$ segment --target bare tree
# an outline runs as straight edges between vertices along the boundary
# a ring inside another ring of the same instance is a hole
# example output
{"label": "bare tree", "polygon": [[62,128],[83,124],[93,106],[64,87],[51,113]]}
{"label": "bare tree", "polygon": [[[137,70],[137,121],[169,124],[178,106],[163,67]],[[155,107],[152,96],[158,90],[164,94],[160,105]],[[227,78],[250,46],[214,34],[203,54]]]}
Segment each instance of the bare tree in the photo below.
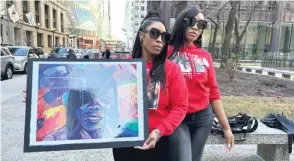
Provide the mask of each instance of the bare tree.
{"label": "bare tree", "polygon": [[187,1],[173,1],[172,3],[173,7],[174,5],[176,9],[175,13],[175,17],[177,17],[179,13],[187,7]]}
{"label": "bare tree", "polygon": [[222,47],[221,65],[221,68],[225,68],[226,63],[228,62],[229,56],[231,51],[230,50],[232,35],[232,33],[234,25],[235,17],[237,12],[237,8],[240,3],[240,1],[230,1],[231,8],[229,14],[229,15],[225,28],[225,32],[224,41]]}
{"label": "bare tree", "polygon": [[211,47],[211,51],[210,51],[214,56],[215,52],[215,47],[216,41],[218,30],[219,29],[221,24],[220,17],[221,12],[226,6],[229,2],[224,2],[221,6],[217,11],[216,18],[217,18],[216,22],[215,19],[214,21],[212,17],[208,16],[207,19],[208,19],[215,25],[215,29],[214,30],[212,42]]}
{"label": "bare tree", "polygon": [[239,32],[239,28],[241,16],[241,4],[239,4],[239,8],[237,14],[235,18],[235,27],[234,32],[236,40],[234,52],[236,53],[234,54],[239,54],[240,50],[240,44],[242,40],[242,39],[246,32],[252,18],[254,13],[258,7],[262,5],[263,3],[263,1],[248,1],[250,2],[246,2],[248,9],[248,18],[243,29],[243,31]]}

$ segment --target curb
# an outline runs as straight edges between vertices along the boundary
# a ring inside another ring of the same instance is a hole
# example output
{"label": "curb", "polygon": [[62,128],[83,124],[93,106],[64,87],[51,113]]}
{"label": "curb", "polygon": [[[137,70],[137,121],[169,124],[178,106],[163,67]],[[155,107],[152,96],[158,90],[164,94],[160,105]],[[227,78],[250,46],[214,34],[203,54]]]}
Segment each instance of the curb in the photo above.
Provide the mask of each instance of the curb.
{"label": "curb", "polygon": [[250,67],[242,66],[244,67],[239,67],[238,70],[241,71],[249,73],[258,74],[269,76],[273,76],[274,77],[287,79],[294,80],[294,70],[293,72],[289,71],[285,71],[270,69],[262,68]]}

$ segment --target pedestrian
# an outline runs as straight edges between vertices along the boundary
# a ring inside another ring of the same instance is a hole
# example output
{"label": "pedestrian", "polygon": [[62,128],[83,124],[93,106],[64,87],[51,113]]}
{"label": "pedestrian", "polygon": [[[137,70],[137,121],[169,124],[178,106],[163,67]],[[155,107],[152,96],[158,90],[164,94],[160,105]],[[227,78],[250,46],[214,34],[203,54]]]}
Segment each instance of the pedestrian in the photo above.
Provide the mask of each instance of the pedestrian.
{"label": "pedestrian", "polygon": [[170,61],[166,59],[169,39],[170,38],[170,34],[166,32],[166,28],[158,13],[149,12],[142,22],[137,34],[132,53],[132,58],[144,58],[147,62],[148,85],[147,89],[148,101],[148,111],[149,133],[148,139],[147,139],[142,147],[118,148],[113,148],[113,156],[115,161],[170,161],[169,157],[177,157],[177,153],[172,154],[168,152],[168,137],[174,134],[173,132],[183,120],[186,114],[188,106],[188,93],[184,78],[178,66]]}
{"label": "pedestrian", "polygon": [[105,57],[106,59],[110,59],[110,57],[111,53],[109,49],[105,49],[107,50],[104,52],[103,51],[102,57],[106,56]]}
{"label": "pedestrian", "polygon": [[173,135],[169,138],[171,143],[177,144],[175,146],[171,146],[171,153],[174,151],[179,152],[180,161],[200,161],[202,157],[204,147],[211,132],[214,117],[214,113],[224,129],[224,133],[226,144],[226,149],[231,150],[234,145],[234,138],[227,120],[220,97],[213,61],[210,53],[201,48],[201,40],[203,31],[206,27],[207,23],[204,19],[203,15],[197,7],[191,7],[180,12],[176,19],[171,35],[170,45],[168,49],[168,58],[176,63],[180,66],[185,78],[189,93],[189,102],[187,114],[182,124],[174,131],[179,135]]}

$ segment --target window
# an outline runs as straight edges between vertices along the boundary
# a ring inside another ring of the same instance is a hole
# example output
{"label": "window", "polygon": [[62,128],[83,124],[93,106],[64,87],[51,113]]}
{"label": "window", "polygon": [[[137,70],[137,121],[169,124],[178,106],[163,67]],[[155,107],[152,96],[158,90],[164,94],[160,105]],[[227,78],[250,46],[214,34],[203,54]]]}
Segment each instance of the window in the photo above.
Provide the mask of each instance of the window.
{"label": "window", "polygon": [[42,39],[43,35],[40,33],[38,33],[37,36],[37,45],[38,47],[42,47]]}
{"label": "window", "polygon": [[55,46],[59,45],[59,37],[56,36],[55,39]]}
{"label": "window", "polygon": [[141,15],[141,18],[144,18],[144,15]]}
{"label": "window", "polygon": [[135,15],[135,18],[138,18],[138,15]]}
{"label": "window", "polygon": [[31,39],[32,34],[31,36],[32,32],[30,31],[26,31],[26,45],[29,46],[33,45],[32,42],[32,37]]}
{"label": "window", "polygon": [[64,20],[63,13],[61,13],[61,23],[60,21],[61,27],[61,32],[64,32]]}
{"label": "window", "polygon": [[57,20],[57,14],[55,13],[57,13],[55,9],[53,9],[53,28],[57,29],[57,23],[56,18]]}
{"label": "window", "polygon": [[141,3],[144,3],[146,1],[142,0],[141,1]]}
{"label": "window", "polygon": [[12,6],[13,5],[13,1],[6,1],[6,8],[8,8]]}
{"label": "window", "polygon": [[36,54],[34,49],[29,49],[29,54]]}
{"label": "window", "polygon": [[135,6],[135,10],[139,10],[139,7],[137,6]]}
{"label": "window", "polygon": [[40,5],[40,1],[35,1],[35,21],[37,23],[35,24],[40,23],[40,9],[39,11]]}
{"label": "window", "polygon": [[64,39],[63,37],[63,46],[66,47],[65,37]]}
{"label": "window", "polygon": [[44,53],[42,49],[40,48],[35,48],[35,50],[36,54],[40,56],[40,55],[44,55]]}
{"label": "window", "polygon": [[138,26],[139,25],[137,21],[135,24],[135,26]]}
{"label": "window", "polygon": [[2,48],[3,52],[4,52],[4,56],[11,55],[9,50],[5,48]]}
{"label": "window", "polygon": [[141,11],[144,11],[145,7],[143,6],[141,6]]}
{"label": "window", "polygon": [[28,22],[28,20],[26,16],[26,15],[28,12],[28,1],[22,1],[23,15],[23,20],[24,22]]}
{"label": "window", "polygon": [[49,6],[47,5],[45,5],[45,27],[48,28],[49,28]]}
{"label": "window", "polygon": [[48,35],[48,42],[47,40],[48,44],[48,47],[52,47],[52,36],[50,35]]}

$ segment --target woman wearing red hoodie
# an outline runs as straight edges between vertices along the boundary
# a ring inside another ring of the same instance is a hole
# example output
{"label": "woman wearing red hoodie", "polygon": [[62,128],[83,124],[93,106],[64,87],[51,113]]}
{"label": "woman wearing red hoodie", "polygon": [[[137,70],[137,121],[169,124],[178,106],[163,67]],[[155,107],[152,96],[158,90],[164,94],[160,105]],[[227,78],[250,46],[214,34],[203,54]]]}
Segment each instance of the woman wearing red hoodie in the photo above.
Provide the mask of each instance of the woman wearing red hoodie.
{"label": "woman wearing red hoodie", "polygon": [[142,147],[130,148],[114,148],[113,151],[114,161],[170,161],[169,157],[177,157],[177,153],[171,154],[168,153],[168,147],[167,136],[173,134],[173,132],[183,120],[186,114],[188,106],[188,92],[184,78],[177,64],[173,63],[169,60],[166,59],[168,46],[167,42],[170,40],[170,34],[166,32],[166,28],[164,24],[160,19],[158,14],[150,12],[148,14],[141,24],[133,47],[132,58],[144,58],[147,62],[147,66],[148,84],[147,88],[148,102],[148,118],[150,134]]}
{"label": "woman wearing red hoodie", "polygon": [[226,141],[226,146],[230,151],[233,147],[234,143],[234,138],[227,120],[220,97],[216,76],[211,54],[205,50],[201,48],[201,35],[207,24],[202,13],[197,8],[193,7],[194,8],[187,8],[180,13],[176,19],[172,32],[172,36],[170,41],[170,45],[168,49],[168,58],[178,64],[185,78],[189,93],[189,102],[187,114],[183,122],[175,132],[180,134],[175,138],[169,137],[177,143],[181,144],[178,146],[174,146],[174,151],[180,151],[180,160],[187,161],[199,161],[201,160],[204,147],[211,130],[213,122],[213,114],[214,112],[224,129],[224,134]]}

